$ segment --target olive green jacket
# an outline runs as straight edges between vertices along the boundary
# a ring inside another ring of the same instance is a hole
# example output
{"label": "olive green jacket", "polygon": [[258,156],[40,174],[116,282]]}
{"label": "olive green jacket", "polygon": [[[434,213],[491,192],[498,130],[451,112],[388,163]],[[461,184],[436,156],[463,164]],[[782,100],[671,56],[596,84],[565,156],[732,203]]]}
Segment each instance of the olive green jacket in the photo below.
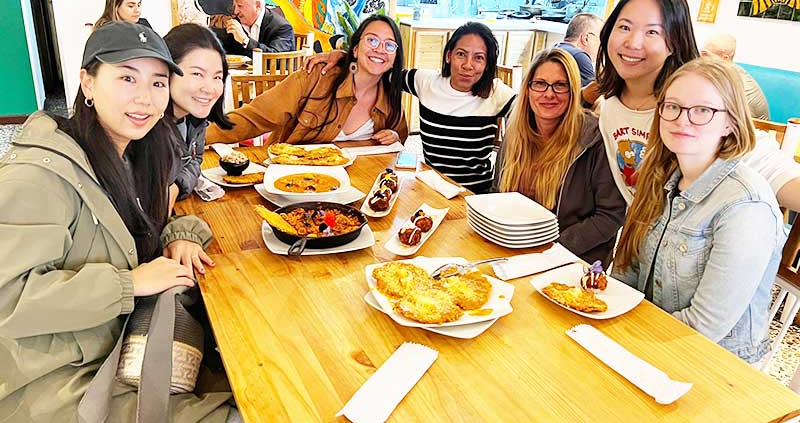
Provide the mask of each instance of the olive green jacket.
{"label": "olive green jacket", "polygon": [[[21,422],[76,422],[78,404],[97,370],[112,349],[121,331],[124,315],[132,312],[134,304],[131,270],[138,265],[134,240],[98,182],[84,152],[74,140],[57,129],[55,121],[43,113],[36,113],[28,119],[0,165],[0,421]],[[229,393],[213,393],[199,398],[191,394],[171,396],[172,422],[224,422],[227,416]],[[173,219],[162,233],[162,243],[177,239],[187,239],[204,244],[211,241],[209,226],[195,216]],[[109,422],[134,422],[137,402],[135,388],[115,382]]]}

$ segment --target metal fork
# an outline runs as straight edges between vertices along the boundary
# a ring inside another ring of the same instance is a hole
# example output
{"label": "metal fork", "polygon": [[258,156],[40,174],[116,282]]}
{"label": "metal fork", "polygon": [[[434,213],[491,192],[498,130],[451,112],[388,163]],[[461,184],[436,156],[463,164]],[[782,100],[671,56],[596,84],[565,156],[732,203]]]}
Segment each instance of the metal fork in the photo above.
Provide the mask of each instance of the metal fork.
{"label": "metal fork", "polygon": [[[481,260],[464,264],[449,263],[441,266],[433,271],[430,275],[435,279],[440,279],[445,273],[449,276],[458,275],[462,274],[469,270],[475,268],[477,265],[498,262],[506,262],[508,258],[495,258],[489,259]],[[452,269],[456,270],[454,273],[446,272]]]}

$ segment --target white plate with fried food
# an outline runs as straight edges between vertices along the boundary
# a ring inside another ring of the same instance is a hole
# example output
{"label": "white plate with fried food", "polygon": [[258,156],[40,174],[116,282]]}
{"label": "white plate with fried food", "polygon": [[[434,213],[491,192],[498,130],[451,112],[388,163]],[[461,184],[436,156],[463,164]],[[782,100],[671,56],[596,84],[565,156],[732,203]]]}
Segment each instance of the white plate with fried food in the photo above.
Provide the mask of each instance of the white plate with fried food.
{"label": "white plate with fried food", "polygon": [[[535,289],[547,299],[561,307],[583,316],[594,319],[610,319],[626,313],[638,305],[644,297],[643,293],[610,276],[606,276],[607,286],[605,290],[591,290],[587,292],[581,292],[581,277],[586,273],[583,263],[575,263],[545,272],[532,278],[531,282]],[[605,303],[608,308],[604,311],[580,311],[574,307],[591,309],[593,300],[589,294],[594,294],[595,298]]]}
{"label": "white plate with fried food", "polygon": [[[444,219],[450,208],[436,209],[424,203],[423,203],[411,217],[410,219],[406,220],[401,228],[394,232],[393,236],[385,243],[385,248],[389,251],[397,255],[404,256],[409,256],[417,253],[421,247],[439,226]],[[407,244],[401,241],[400,235],[400,231],[403,231],[403,239],[413,245]],[[412,220],[413,219],[420,224],[415,224]],[[431,218],[425,220],[425,215]],[[422,214],[418,215],[421,210]]]}
{"label": "white plate with fried food", "polygon": [[267,164],[301,165],[312,166],[341,166],[345,167],[351,165],[356,157],[348,153],[333,144],[318,144],[296,145],[285,143],[276,143],[269,145],[268,150],[269,158]]}
{"label": "white plate with fried food", "polygon": [[229,176],[226,171],[220,167],[202,170],[202,175],[216,184],[227,187],[242,187],[251,186],[263,182],[264,174],[268,168],[256,163],[251,163],[243,172],[241,176]]}
{"label": "white plate with fried food", "polygon": [[[496,322],[497,318],[491,320],[470,324],[442,327],[425,327],[421,328],[431,332],[447,336],[463,339],[471,339],[476,337],[484,332]],[[385,314],[388,314],[377,301],[372,292],[367,292],[364,297],[364,301],[372,307]]]}
{"label": "white plate with fried food", "polygon": [[429,258],[420,256],[414,259],[369,265],[365,269],[368,286],[382,310],[400,325],[412,327],[450,327],[494,320],[512,312],[510,301],[514,291],[514,286],[475,270],[464,275],[442,278],[437,281],[430,277],[430,272],[447,263],[467,264],[468,260],[458,257]]}

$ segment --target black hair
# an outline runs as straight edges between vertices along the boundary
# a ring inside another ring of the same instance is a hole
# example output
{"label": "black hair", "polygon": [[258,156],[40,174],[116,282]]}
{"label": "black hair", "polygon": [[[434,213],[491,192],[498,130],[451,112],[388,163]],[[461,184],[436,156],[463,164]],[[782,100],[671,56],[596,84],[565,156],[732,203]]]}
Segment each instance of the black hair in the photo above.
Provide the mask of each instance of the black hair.
{"label": "black hair", "polygon": [[471,89],[473,95],[483,98],[488,98],[491,94],[497,69],[497,63],[499,52],[498,43],[492,32],[486,25],[476,22],[468,22],[456,29],[456,30],[448,41],[444,49],[441,74],[445,77],[451,76],[450,63],[447,62],[447,56],[454,50],[458,40],[464,36],[471,34],[475,34],[482,38],[487,49],[486,66],[480,79],[475,83]]}
{"label": "black hair", "polygon": [[[183,57],[197,49],[207,49],[215,51],[219,54],[222,65],[222,78],[224,82],[228,76],[228,65],[225,59],[225,51],[214,33],[207,28],[193,23],[186,23],[174,27],[164,36],[164,40],[174,61],[179,64]],[[217,124],[220,128],[225,130],[232,129],[234,125],[226,115],[224,111],[224,89],[222,94],[213,105],[211,110],[207,119],[212,122]],[[171,114],[174,101],[171,100],[169,110]]]}
{"label": "black hair", "polygon": [[[335,121],[338,112],[336,102],[336,91],[346,79],[351,77],[349,70],[350,64],[356,62],[354,51],[360,42],[363,33],[367,26],[373,22],[383,22],[389,25],[398,46],[391,69],[383,73],[381,77],[381,82],[385,94],[388,98],[391,111],[387,120],[387,127],[394,127],[402,120],[401,97],[401,83],[404,53],[401,35],[396,23],[390,17],[383,15],[373,14],[362,21],[350,38],[346,57],[340,60],[336,65],[344,69],[337,76],[333,83],[326,117],[318,127],[314,128],[319,136],[325,126]],[[304,104],[308,101],[306,97]]]}
{"label": "black hair", "polygon": [[[108,134],[99,121],[95,109],[86,105],[84,93],[79,89],[75,100],[73,116],[67,119],[56,116],[50,116],[58,122],[58,127],[76,141],[84,151],[101,186],[105,191],[128,230],[135,240],[139,263],[151,261],[162,254],[160,235],[167,222],[168,200],[168,187],[176,157],[173,125],[162,119],[141,139],[130,142],[125,153],[131,170],[130,174]],[[96,59],[84,68],[90,76],[96,76],[101,63]]]}
{"label": "black hair", "polygon": [[[686,0],[658,0],[663,20],[664,34],[667,45],[671,53],[666,59],[655,81],[653,89],[654,94],[660,90],[668,76],[684,64],[698,57],[699,53],[696,45],[689,7]],[[620,96],[625,85],[625,81],[620,77],[610,60],[608,50],[608,42],[621,11],[631,0],[621,0],[610,14],[603,27],[600,34],[600,45],[596,62],[597,78],[600,92],[606,97]]]}

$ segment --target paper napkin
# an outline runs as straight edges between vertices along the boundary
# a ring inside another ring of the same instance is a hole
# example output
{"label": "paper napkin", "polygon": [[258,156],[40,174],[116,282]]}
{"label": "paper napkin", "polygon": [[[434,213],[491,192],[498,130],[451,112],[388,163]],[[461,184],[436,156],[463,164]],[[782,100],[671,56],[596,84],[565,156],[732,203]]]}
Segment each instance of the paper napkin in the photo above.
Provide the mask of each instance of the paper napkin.
{"label": "paper napkin", "polygon": [[555,268],[563,265],[576,262],[581,260],[577,256],[558,243],[555,243],[551,248],[540,253],[534,253],[514,256],[509,258],[507,262],[496,263],[492,264],[493,270],[498,277],[503,280],[509,280]]}
{"label": "paper napkin", "polygon": [[215,200],[224,196],[225,192],[221,187],[215,184],[203,176],[201,174],[198,179],[198,182],[194,190],[201,199],[205,201],[211,201]]}
{"label": "paper napkin", "polygon": [[694,384],[671,380],[667,374],[634,355],[591,325],[581,324],[570,329],[565,333],[592,354],[643,391],[655,399],[657,403],[664,405],[671,404],[689,391]]}
{"label": "paper napkin", "polygon": [[432,169],[416,173],[416,177],[423,182],[440,193],[447,199],[451,199],[460,193],[466,191],[466,189],[448,182],[441,177]]}
{"label": "paper napkin", "polygon": [[362,386],[351,398],[337,415],[343,415],[355,423],[381,423],[386,421],[392,412],[400,402],[438,357],[438,352],[424,345],[407,342],[401,345]]}
{"label": "paper napkin", "polygon": [[387,145],[362,146],[358,147],[348,147],[341,149],[350,155],[355,156],[373,155],[393,153],[402,151],[404,147],[400,142],[395,142],[395,143]]}
{"label": "paper napkin", "polygon": [[210,148],[211,148],[221,157],[222,157],[231,153],[234,152],[233,147],[237,145],[235,144],[216,143],[210,144]]}

